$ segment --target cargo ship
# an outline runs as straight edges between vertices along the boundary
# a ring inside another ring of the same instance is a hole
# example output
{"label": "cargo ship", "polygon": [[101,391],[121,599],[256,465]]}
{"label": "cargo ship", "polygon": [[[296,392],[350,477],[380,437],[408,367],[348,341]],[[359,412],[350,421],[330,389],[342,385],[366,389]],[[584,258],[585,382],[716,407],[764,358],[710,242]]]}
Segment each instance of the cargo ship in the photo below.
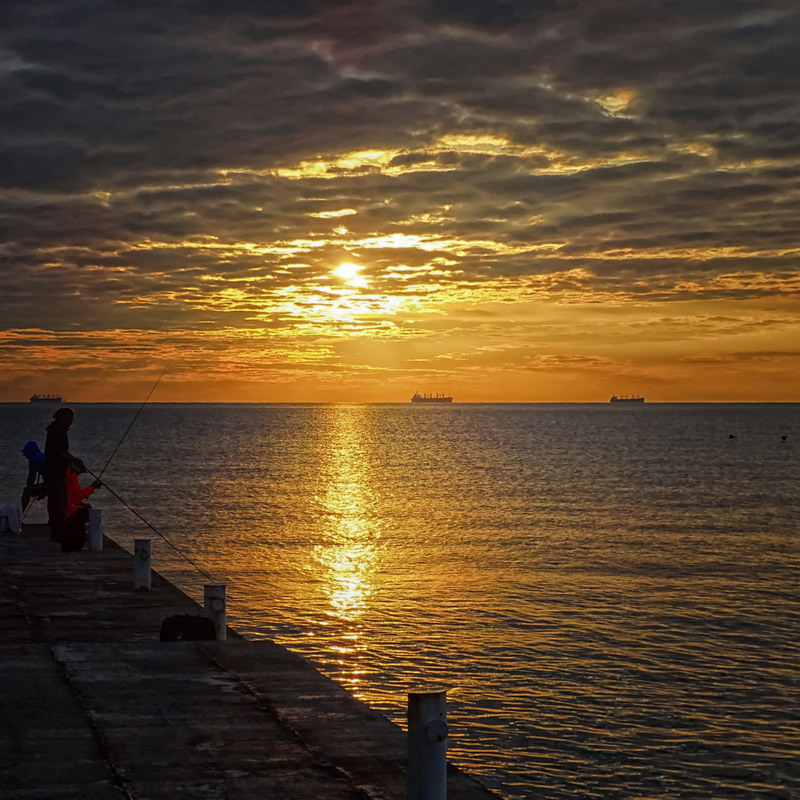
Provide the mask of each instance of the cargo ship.
{"label": "cargo ship", "polygon": [[621,396],[613,395],[610,399],[609,403],[615,404],[620,403],[625,404],[636,403],[640,404],[645,402],[645,398],[640,396]]}
{"label": "cargo ship", "polygon": [[415,393],[411,399],[411,403],[452,403],[453,399],[451,395],[437,394],[423,394]]}
{"label": "cargo ship", "polygon": [[31,403],[43,402],[52,403],[58,403],[62,402],[62,396],[53,394],[33,394],[30,398]]}

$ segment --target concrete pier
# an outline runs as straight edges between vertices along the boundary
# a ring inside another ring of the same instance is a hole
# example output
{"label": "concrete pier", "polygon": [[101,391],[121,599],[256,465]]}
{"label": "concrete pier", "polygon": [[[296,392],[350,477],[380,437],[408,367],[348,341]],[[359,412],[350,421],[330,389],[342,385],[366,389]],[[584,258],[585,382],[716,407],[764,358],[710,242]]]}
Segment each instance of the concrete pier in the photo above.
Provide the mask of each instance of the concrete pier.
{"label": "concrete pier", "polygon": [[[45,525],[25,525],[22,534],[0,533],[0,795],[6,800],[80,800],[130,799],[243,800],[297,798],[301,800],[406,800],[406,735],[399,727],[354,698],[301,657],[270,641],[249,642],[228,627],[226,641],[159,642],[162,619],[175,614],[201,614],[200,606],[154,571],[149,593],[133,590],[133,556],[105,536],[102,551],[61,552]],[[447,766],[448,800],[487,800],[498,797],[458,769]]]}

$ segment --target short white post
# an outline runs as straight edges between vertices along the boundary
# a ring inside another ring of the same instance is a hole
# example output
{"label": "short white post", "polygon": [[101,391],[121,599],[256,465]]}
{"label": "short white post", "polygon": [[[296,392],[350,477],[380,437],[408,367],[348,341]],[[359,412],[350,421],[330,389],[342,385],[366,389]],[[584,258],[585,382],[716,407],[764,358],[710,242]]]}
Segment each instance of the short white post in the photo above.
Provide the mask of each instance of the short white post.
{"label": "short white post", "polygon": [[227,618],[226,611],[226,585],[221,583],[213,583],[204,585],[204,615],[209,618],[214,622],[215,632],[217,641],[226,641],[226,635]]}
{"label": "short white post", "polygon": [[407,800],[446,800],[447,788],[447,770],[446,759],[448,728],[446,720],[446,688],[408,692],[408,753]]}
{"label": "short white post", "polygon": [[99,509],[90,509],[88,513],[89,519],[88,518],[89,547],[91,551],[102,551],[103,547],[103,534],[102,511]]}
{"label": "short white post", "polygon": [[136,539],[134,545],[134,590],[151,590],[151,539]]}

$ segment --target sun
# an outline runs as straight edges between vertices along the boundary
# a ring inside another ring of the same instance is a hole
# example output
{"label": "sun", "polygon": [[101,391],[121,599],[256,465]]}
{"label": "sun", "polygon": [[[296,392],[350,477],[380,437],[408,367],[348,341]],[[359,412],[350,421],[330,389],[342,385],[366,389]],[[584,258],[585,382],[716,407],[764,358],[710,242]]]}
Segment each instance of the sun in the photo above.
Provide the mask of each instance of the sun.
{"label": "sun", "polygon": [[343,262],[331,273],[345,281],[346,285],[353,287],[365,287],[368,283],[366,279],[358,275],[362,268],[355,264],[348,262]]}
{"label": "sun", "polygon": [[349,280],[355,278],[358,274],[360,270],[360,266],[347,262],[343,262],[337,269],[333,270],[333,274],[345,280]]}

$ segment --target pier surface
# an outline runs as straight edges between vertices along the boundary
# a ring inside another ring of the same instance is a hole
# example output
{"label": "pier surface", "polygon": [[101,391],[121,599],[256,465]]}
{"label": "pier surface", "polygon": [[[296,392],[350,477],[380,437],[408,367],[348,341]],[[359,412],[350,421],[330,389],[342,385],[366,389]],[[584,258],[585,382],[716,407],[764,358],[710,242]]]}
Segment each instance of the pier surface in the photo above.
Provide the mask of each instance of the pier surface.
{"label": "pier surface", "polygon": [[[404,800],[406,796],[406,736],[399,727],[348,694],[305,659],[270,641],[249,642],[229,628],[227,641],[159,642],[160,623],[171,614],[200,614],[198,604],[154,571],[151,591],[133,590],[133,556],[106,537],[102,552],[62,553],[44,525],[25,525],[22,534],[0,533],[0,724],[0,795],[6,800],[79,800],[184,798],[191,800],[260,800],[267,798],[346,800]],[[448,800],[487,800],[498,797],[467,775],[448,766]]]}

